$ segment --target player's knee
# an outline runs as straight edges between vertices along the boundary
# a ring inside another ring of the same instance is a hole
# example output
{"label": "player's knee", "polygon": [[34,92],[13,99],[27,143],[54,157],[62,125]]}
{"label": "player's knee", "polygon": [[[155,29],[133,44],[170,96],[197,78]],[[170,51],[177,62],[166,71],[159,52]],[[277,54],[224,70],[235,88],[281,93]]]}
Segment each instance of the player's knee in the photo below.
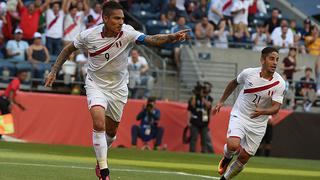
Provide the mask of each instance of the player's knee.
{"label": "player's knee", "polygon": [[240,147],[240,144],[235,142],[228,142],[227,145],[228,150],[233,151],[238,151]]}
{"label": "player's knee", "polygon": [[93,128],[94,130],[99,131],[105,131],[105,123],[102,118],[101,120],[96,119],[95,121],[94,119]]}
{"label": "player's knee", "polygon": [[250,158],[252,156],[248,154],[245,150],[241,150],[240,155],[239,153],[238,159],[242,164],[246,164]]}

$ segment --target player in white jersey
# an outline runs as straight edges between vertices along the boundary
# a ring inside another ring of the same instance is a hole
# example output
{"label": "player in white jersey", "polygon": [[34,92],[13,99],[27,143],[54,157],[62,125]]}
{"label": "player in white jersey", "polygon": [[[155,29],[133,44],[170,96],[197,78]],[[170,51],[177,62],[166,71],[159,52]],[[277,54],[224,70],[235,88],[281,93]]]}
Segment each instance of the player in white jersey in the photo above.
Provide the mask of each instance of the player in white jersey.
{"label": "player in white jersey", "polygon": [[84,31],[77,35],[74,41],[66,46],[62,51],[48,76],[45,83],[46,86],[51,86],[55,80],[58,71],[71,53],[78,49],[82,49],[88,52],[89,56],[88,64],[88,70],[85,85],[89,110],[93,120],[93,145],[95,150],[97,161],[96,173],[100,180],[109,180],[109,171],[107,163],[107,149],[115,139],[116,132],[121,118],[124,105],[127,101],[128,91],[127,85],[128,81],[127,60],[129,53],[133,43],[157,46],[162,44],[186,40],[187,34],[190,30],[185,30],[172,34],[161,34],[149,36],[135,30],[130,26],[124,24],[124,14],[121,5],[115,2],[111,1],[103,4],[103,24]]}
{"label": "player in white jersey", "polygon": [[[265,133],[269,115],[277,114],[281,106],[285,92],[285,82],[279,74],[275,72],[279,58],[278,50],[271,47],[267,47],[262,50],[261,57],[261,67],[244,69],[240,74],[227,85],[223,95],[214,110],[216,114],[224,104],[225,100],[229,97],[238,85],[244,85],[231,111],[229,125],[227,135],[227,143],[224,147],[224,156],[219,163],[218,171],[221,176],[222,174],[221,180],[227,179],[228,180],[237,175],[248,161],[256,152]],[[233,157],[237,152],[239,154],[236,160],[231,165],[227,172],[226,170]]]}

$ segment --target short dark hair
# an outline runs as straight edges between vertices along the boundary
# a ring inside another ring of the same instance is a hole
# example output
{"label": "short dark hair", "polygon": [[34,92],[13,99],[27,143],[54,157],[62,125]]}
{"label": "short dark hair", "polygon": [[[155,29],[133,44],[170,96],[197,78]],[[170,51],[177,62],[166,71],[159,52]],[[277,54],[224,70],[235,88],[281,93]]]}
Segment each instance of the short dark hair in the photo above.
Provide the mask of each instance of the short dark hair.
{"label": "short dark hair", "polygon": [[269,54],[273,52],[279,53],[279,52],[276,48],[272,47],[265,47],[261,52],[261,57],[265,57]]}
{"label": "short dark hair", "polygon": [[312,68],[311,67],[307,67],[305,70],[305,72],[309,71],[312,72]]}
{"label": "short dark hair", "polygon": [[111,11],[119,9],[123,10],[123,7],[118,3],[113,1],[109,1],[109,2],[103,4],[103,15],[108,16],[110,16],[111,12]]}
{"label": "short dark hair", "polygon": [[26,69],[21,69],[16,72],[16,76],[18,76],[23,73],[27,73],[29,71]]}
{"label": "short dark hair", "polygon": [[272,9],[272,12],[276,10],[277,11],[280,13],[280,9],[279,9],[275,7],[275,8]]}

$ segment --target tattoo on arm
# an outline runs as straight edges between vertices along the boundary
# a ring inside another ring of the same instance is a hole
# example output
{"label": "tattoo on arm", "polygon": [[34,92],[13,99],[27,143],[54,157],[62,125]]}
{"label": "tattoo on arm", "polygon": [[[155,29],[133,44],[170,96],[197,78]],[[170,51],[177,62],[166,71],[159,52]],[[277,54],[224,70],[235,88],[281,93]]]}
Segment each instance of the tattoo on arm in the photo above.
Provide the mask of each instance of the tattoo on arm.
{"label": "tattoo on arm", "polygon": [[74,47],[73,43],[71,43],[65,47],[61,52],[57,58],[56,62],[55,63],[52,68],[52,71],[56,73],[58,72],[58,71],[67,59],[73,52],[77,50],[75,46]]}
{"label": "tattoo on arm", "polygon": [[145,41],[148,45],[157,46],[167,43],[170,43],[176,41],[175,36],[172,34],[158,34],[156,35],[150,35],[146,36]]}

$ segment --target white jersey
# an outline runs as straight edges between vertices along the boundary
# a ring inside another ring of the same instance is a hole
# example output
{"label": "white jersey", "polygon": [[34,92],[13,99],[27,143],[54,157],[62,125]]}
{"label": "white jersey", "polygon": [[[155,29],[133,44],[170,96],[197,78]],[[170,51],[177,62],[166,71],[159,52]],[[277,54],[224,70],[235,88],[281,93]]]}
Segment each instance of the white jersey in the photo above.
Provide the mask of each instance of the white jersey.
{"label": "white jersey", "polygon": [[233,107],[231,112],[231,116],[238,117],[242,122],[246,124],[250,127],[257,128],[262,131],[265,131],[265,128],[258,128],[261,127],[266,127],[268,119],[268,115],[262,115],[255,118],[251,120],[250,115],[255,111],[256,107],[265,108],[271,107],[272,101],[275,101],[279,103],[282,103],[285,92],[285,82],[281,76],[276,72],[274,73],[273,78],[269,80],[265,79],[260,76],[261,71],[261,67],[256,68],[249,68],[245,69],[239,74],[237,78],[237,82],[243,86]]}
{"label": "white jersey", "polygon": [[123,25],[120,33],[115,37],[104,37],[102,33],[103,31],[104,24],[92,28],[84,31],[78,34],[74,42],[75,47],[79,49],[83,49],[87,50],[89,54],[88,63],[88,73],[87,75],[90,80],[94,81],[97,86],[101,88],[102,91],[107,92],[111,90],[116,91],[127,87],[128,79],[128,72],[127,68],[129,52],[132,47],[132,43],[134,43],[143,33],[136,31],[132,26],[128,25]]}

